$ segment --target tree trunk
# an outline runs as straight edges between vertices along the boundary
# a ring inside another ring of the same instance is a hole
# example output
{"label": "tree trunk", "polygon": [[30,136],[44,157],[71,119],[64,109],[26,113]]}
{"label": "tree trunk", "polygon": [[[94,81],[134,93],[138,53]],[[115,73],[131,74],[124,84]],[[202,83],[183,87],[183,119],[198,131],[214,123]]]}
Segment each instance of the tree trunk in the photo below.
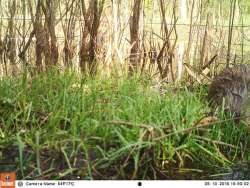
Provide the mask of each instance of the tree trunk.
{"label": "tree trunk", "polygon": [[137,66],[140,61],[139,54],[140,50],[139,33],[139,29],[140,13],[142,2],[141,0],[134,0],[134,3],[132,16],[130,20],[130,36],[131,40],[130,40],[132,47],[131,46],[130,62],[129,69],[129,73],[132,73],[137,70]]}
{"label": "tree trunk", "polygon": [[96,73],[97,66],[96,57],[97,39],[98,31],[100,23],[102,13],[105,1],[106,0],[89,0],[89,5],[88,10],[86,9],[85,2],[84,0],[81,0],[82,12],[84,19],[84,27],[82,31],[82,39],[80,50],[80,65],[81,69],[83,72],[87,69],[91,75],[95,75]]}
{"label": "tree trunk", "polygon": [[43,4],[43,10],[45,17],[45,25],[47,38],[47,42],[46,53],[47,53],[49,58],[50,58],[47,63],[50,65],[56,65],[58,61],[58,54],[57,39],[55,31],[55,19],[56,6],[55,1],[47,0],[46,1],[46,5]]}

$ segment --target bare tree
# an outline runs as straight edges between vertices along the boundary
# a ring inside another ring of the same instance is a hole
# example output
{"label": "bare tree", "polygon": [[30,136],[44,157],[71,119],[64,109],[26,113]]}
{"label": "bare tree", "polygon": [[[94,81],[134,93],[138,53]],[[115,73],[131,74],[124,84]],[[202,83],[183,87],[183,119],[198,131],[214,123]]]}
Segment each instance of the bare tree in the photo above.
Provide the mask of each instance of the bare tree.
{"label": "bare tree", "polygon": [[[173,66],[172,68],[174,56],[174,52],[177,42],[178,37],[177,32],[176,24],[178,20],[176,13],[177,2],[178,1],[174,0],[173,7],[172,23],[171,25],[173,26],[168,26],[167,22],[166,21],[166,17],[165,4],[165,0],[161,0],[159,1],[160,7],[161,16],[163,28],[163,38],[164,40],[162,45],[160,51],[157,56],[157,64],[160,74],[161,78],[164,78],[168,76],[169,70],[171,71],[172,80],[175,80],[173,70]],[[174,39],[174,43],[173,41],[172,43],[170,38],[173,33]],[[164,57],[165,55],[165,59]],[[170,70],[169,68],[170,66]]]}
{"label": "bare tree", "polygon": [[105,0],[89,0],[89,6],[87,10],[85,0],[81,0],[82,13],[84,20],[84,27],[82,30],[82,40],[80,50],[80,64],[82,71],[86,71],[86,67],[91,75],[95,75],[97,70],[97,63],[95,57],[96,57],[95,52],[96,54],[97,42],[97,37],[101,19],[101,17],[105,2]]}
{"label": "bare tree", "polygon": [[231,49],[233,34],[234,20],[235,16],[236,4],[237,0],[230,0],[230,11],[229,26],[228,41],[227,57],[227,62],[226,60],[227,66],[227,67],[229,66],[231,54]]}
{"label": "bare tree", "polygon": [[[6,52],[6,56],[10,62],[10,63],[12,66],[12,74],[15,75],[17,70],[16,63],[16,45],[17,47],[16,40],[16,27],[14,17],[16,13],[17,9],[17,5],[16,0],[12,0],[8,2],[8,5],[10,14],[10,18],[8,22],[7,34],[5,37]],[[7,61],[6,59],[5,61]]]}
{"label": "bare tree", "polygon": [[[30,34],[28,42],[27,42],[23,48],[23,49],[19,54],[19,58],[24,59],[27,51],[32,41],[33,36],[34,37],[36,38],[35,47],[36,61],[36,65],[38,69],[38,71],[42,71],[43,69],[43,54],[45,58],[46,69],[48,69],[51,65],[55,65],[57,63],[58,59],[58,54],[57,39],[55,30],[56,22],[55,17],[56,9],[56,5],[54,1],[53,2],[48,0],[46,0],[46,2],[42,0],[38,0],[36,5],[36,9],[35,16],[33,16],[33,9],[32,7],[33,5],[31,0],[28,0],[28,4],[32,19],[33,29],[31,33]],[[45,21],[43,22],[42,18],[43,16],[43,12],[45,16]]]}
{"label": "bare tree", "polygon": [[47,45],[45,49],[45,59],[46,65],[56,65],[58,61],[58,54],[57,39],[55,31],[55,27],[56,23],[55,16],[57,8],[57,4],[56,1],[46,0],[46,2],[43,1],[42,5],[42,9],[44,13],[45,17],[45,21],[44,26],[46,34],[46,43]]}
{"label": "bare tree", "polygon": [[140,17],[140,13],[142,4],[142,0],[134,0],[134,2],[131,19],[130,20],[130,42],[132,46],[131,48],[129,72],[131,73],[135,71],[137,68],[137,66],[140,61],[139,55],[140,49],[139,33],[139,29],[140,25],[139,26]]}
{"label": "bare tree", "polygon": [[[75,0],[68,0],[65,2],[66,16],[66,20],[64,21],[62,21],[62,26],[65,39],[64,40],[64,62],[67,67],[72,65],[72,60],[75,53],[74,52],[76,49],[74,42],[75,28],[76,24],[77,10],[78,6],[77,5],[77,1]],[[60,9],[60,14],[62,18],[62,15],[61,11]]]}

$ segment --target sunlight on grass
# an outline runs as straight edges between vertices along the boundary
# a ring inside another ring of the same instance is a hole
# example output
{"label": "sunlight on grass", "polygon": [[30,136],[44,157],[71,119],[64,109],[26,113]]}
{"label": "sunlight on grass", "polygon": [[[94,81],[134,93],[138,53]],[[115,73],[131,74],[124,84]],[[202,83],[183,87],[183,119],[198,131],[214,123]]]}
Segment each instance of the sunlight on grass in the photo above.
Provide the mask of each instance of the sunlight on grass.
{"label": "sunlight on grass", "polygon": [[197,88],[195,92],[190,92],[187,88],[175,90],[171,87],[167,87],[163,95],[158,91],[152,88],[152,82],[146,79],[128,78],[115,79],[111,78],[105,80],[97,79],[80,78],[73,73],[69,72],[61,74],[52,71],[40,75],[28,80],[23,74],[23,79],[17,79],[4,78],[0,83],[0,98],[1,134],[9,139],[0,140],[0,146],[3,152],[2,161],[9,160],[10,150],[7,148],[12,148],[12,154],[18,162],[19,176],[28,179],[35,177],[39,178],[53,177],[54,179],[71,178],[79,176],[85,179],[136,179],[149,179],[154,169],[164,172],[168,176],[174,167],[197,169],[197,172],[207,169],[213,169],[229,166],[236,160],[243,160],[248,158],[249,154],[242,140],[249,140],[245,125],[235,126],[232,121],[223,121],[206,125],[202,128],[199,124],[209,111],[205,98],[206,87]]}

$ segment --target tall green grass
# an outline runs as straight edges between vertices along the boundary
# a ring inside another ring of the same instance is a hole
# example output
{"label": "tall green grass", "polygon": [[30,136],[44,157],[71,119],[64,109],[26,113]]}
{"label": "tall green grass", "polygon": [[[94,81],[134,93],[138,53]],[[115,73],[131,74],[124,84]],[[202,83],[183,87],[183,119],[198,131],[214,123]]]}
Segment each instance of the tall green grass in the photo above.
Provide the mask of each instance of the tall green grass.
{"label": "tall green grass", "polygon": [[[31,79],[24,74],[18,78],[3,78],[0,82],[0,147],[2,154],[0,161],[4,162],[12,160],[17,163],[18,171],[18,177],[24,179],[157,179],[180,179],[186,176],[179,176],[183,171],[187,172],[215,173],[217,169],[226,168],[240,160],[246,160],[250,158],[247,142],[249,138],[246,125],[236,125],[231,121],[221,121],[199,129],[185,130],[194,126],[210,112],[205,99],[206,90],[203,86],[191,92],[187,88],[175,89],[167,85],[164,95],[152,88],[152,81],[141,78],[123,78],[91,79],[77,75],[69,71],[62,74],[52,71],[37,76]],[[223,112],[220,119],[223,120]]]}

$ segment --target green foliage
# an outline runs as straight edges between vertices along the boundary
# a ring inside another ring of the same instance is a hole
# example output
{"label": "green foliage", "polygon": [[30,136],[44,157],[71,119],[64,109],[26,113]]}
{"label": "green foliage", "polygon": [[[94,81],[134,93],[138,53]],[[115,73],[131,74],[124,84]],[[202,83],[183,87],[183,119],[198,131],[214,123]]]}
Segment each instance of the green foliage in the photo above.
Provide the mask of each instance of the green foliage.
{"label": "green foliage", "polygon": [[[0,145],[3,161],[10,160],[9,156],[13,155],[17,159],[19,177],[27,179],[41,178],[66,179],[75,179],[79,176],[83,179],[152,179],[152,166],[163,172],[169,177],[176,166],[181,168],[190,167],[200,169],[212,169],[229,166],[236,160],[249,158],[249,152],[244,144],[249,138],[244,125],[236,126],[230,121],[212,124],[200,129],[195,128],[188,132],[184,130],[195,126],[210,110],[204,100],[205,91],[204,87],[198,88],[195,92],[191,92],[187,89],[173,89],[170,85],[166,88],[165,95],[161,95],[159,91],[153,89],[151,81],[146,79],[139,79],[135,77],[130,79],[124,78],[115,79],[111,78],[105,80],[82,78],[69,71],[62,74],[53,71],[28,79],[25,74],[20,78],[13,79],[9,78],[3,78],[0,83],[0,126],[1,134]],[[221,113],[221,119],[225,118]]]}

